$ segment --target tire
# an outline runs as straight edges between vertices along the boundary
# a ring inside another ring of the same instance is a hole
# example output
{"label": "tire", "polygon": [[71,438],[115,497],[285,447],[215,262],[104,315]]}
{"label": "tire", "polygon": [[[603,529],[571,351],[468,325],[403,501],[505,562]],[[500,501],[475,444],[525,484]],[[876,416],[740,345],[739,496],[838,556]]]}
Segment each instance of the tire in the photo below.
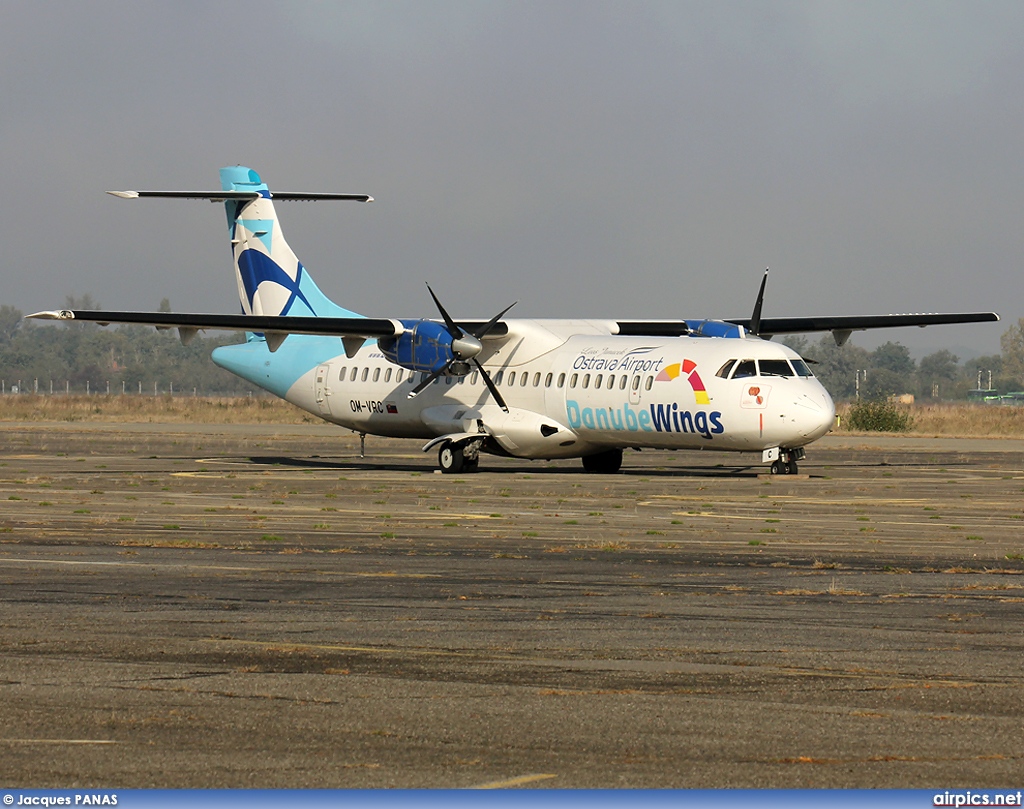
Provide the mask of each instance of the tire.
{"label": "tire", "polygon": [[771,464],[770,471],[772,475],[786,474],[787,472],[786,467],[781,460],[776,460]]}
{"label": "tire", "polygon": [[623,453],[622,449],[612,449],[598,454],[582,457],[582,463],[585,471],[589,473],[604,474],[613,474],[618,473],[622,465]]}
{"label": "tire", "polygon": [[442,473],[449,474],[458,474],[464,470],[466,463],[462,447],[450,443],[446,443],[441,446],[438,456],[438,462]]}

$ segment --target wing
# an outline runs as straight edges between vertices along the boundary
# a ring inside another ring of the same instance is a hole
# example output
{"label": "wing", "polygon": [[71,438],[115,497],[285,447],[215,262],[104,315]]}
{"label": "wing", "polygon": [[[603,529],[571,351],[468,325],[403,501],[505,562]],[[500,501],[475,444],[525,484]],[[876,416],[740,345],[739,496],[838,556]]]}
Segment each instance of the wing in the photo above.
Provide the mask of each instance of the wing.
{"label": "wing", "polygon": [[[838,345],[844,344],[853,331],[887,328],[973,323],[999,321],[999,315],[993,312],[972,313],[942,313],[896,314],[869,316],[834,316],[761,318],[757,333],[761,336],[769,337],[776,334],[802,333],[832,331]],[[725,319],[730,323],[749,329],[752,322],[751,318]]]}
{"label": "wing", "polygon": [[[102,325],[117,324],[132,324],[153,326],[159,329],[177,328],[182,342],[187,342],[200,330],[244,331],[265,334],[270,350],[275,350],[288,334],[304,334],[342,337],[347,355],[352,356],[365,339],[396,337],[409,330],[409,324],[397,319],[375,318],[344,318],[217,314],[76,310],[40,311],[25,317],[35,319],[92,322]],[[507,323],[496,323],[492,327],[487,337],[504,337],[508,332]],[[460,321],[459,325],[470,332],[481,325],[483,321]]]}

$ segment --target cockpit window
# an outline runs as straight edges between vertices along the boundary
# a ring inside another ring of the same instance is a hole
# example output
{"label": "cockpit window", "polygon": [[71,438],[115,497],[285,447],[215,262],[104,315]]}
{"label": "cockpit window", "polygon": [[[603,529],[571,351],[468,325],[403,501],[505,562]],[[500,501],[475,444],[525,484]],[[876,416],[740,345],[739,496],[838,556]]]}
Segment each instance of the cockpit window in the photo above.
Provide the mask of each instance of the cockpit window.
{"label": "cockpit window", "polygon": [[771,376],[790,377],[794,375],[793,371],[786,359],[762,359],[759,362],[761,376]]}
{"label": "cockpit window", "polygon": [[725,379],[729,378],[729,374],[736,362],[736,359],[730,359],[717,371],[716,376]]}
{"label": "cockpit window", "polygon": [[733,373],[732,379],[741,378],[753,377],[757,376],[757,369],[755,360],[747,359],[738,362]]}
{"label": "cockpit window", "polygon": [[812,377],[813,375],[806,363],[801,359],[792,360],[792,364],[798,376],[805,377]]}

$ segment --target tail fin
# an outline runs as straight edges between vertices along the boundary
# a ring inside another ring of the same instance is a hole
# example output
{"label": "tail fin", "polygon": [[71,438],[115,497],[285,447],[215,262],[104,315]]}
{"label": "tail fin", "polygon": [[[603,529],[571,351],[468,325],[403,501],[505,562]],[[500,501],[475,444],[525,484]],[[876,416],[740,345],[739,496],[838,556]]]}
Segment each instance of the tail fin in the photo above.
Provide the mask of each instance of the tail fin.
{"label": "tail fin", "polygon": [[[257,198],[225,199],[225,204],[241,307],[244,314],[298,316],[359,317],[359,315],[335,304],[321,292],[284,239],[268,187],[254,170],[239,165],[220,169],[222,191],[257,193]],[[299,195],[288,195],[294,198],[304,198]]]}

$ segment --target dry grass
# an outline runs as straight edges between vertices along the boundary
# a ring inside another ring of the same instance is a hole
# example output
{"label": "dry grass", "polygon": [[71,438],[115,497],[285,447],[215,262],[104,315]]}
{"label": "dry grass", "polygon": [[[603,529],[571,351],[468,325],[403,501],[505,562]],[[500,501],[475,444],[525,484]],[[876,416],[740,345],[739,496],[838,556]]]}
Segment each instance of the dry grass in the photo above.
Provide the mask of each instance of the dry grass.
{"label": "dry grass", "polygon": [[281,423],[288,424],[319,422],[317,418],[279,399],[268,397],[216,397],[111,395],[56,395],[0,395],[0,421],[142,423],[268,424]]}
{"label": "dry grass", "polygon": [[[1013,437],[1024,438],[1024,408],[1018,407],[979,404],[952,403],[916,405],[907,406],[914,423],[909,435],[977,437]],[[837,432],[848,432],[843,425],[849,408],[848,403],[836,406],[841,421]]]}
{"label": "dry grass", "polygon": [[[143,423],[282,424],[317,423],[319,419],[281,400],[268,396],[242,397],[214,397],[126,395],[39,395],[24,394],[0,396],[0,421]],[[944,435],[969,437],[1000,436],[1024,438],[1024,408],[976,404],[931,404],[909,406],[914,422],[911,434],[940,436]],[[841,420],[837,432],[848,432],[843,425],[848,406],[844,404],[837,407]]]}

